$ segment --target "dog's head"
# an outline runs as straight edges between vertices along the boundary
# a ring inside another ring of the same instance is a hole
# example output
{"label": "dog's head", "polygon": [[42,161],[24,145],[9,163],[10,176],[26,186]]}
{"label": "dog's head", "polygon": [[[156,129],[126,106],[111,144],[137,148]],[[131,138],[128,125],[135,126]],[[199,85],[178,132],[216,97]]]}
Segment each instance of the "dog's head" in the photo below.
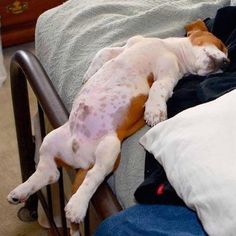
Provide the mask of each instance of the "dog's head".
{"label": "dog's head", "polygon": [[228,54],[227,49],[223,42],[212,34],[208,30],[205,24],[202,20],[198,20],[194,22],[185,26],[186,31],[191,43],[193,46],[193,50],[196,58],[194,66],[195,66],[195,70],[196,74],[201,75],[206,75],[210,73],[219,71],[220,70],[225,70],[229,64],[229,60],[227,56]]}

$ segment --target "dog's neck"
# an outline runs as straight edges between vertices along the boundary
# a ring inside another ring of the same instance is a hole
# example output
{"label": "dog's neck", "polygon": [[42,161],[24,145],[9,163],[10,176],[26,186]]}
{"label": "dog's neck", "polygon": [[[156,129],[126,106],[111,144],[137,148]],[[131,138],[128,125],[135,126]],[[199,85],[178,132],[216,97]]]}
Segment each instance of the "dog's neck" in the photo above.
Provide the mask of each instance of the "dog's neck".
{"label": "dog's neck", "polygon": [[195,69],[195,56],[193,51],[193,47],[190,41],[187,37],[185,38],[180,38],[175,37],[177,38],[168,38],[163,40],[168,46],[175,54],[178,58],[179,67],[181,72],[183,76],[185,75],[192,74],[196,74]]}

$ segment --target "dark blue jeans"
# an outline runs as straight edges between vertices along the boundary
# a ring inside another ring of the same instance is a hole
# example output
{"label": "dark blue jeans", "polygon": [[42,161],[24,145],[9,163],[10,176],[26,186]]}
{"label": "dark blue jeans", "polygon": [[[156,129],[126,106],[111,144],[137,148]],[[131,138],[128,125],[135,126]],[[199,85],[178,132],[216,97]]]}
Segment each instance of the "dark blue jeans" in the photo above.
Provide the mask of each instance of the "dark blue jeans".
{"label": "dark blue jeans", "polygon": [[161,205],[137,205],[127,209],[115,215],[110,217],[101,223],[96,232],[94,236],[162,236],[205,236],[206,234],[197,218],[196,213],[183,206]]}

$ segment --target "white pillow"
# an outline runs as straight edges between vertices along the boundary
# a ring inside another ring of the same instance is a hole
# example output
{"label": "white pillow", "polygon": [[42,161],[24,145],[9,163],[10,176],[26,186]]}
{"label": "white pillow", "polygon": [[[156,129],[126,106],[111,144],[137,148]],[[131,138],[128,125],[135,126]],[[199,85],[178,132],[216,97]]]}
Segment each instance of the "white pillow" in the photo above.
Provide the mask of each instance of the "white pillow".
{"label": "white pillow", "polygon": [[152,153],[159,162],[164,168],[170,182],[175,189],[177,193],[189,207],[196,211],[204,228],[209,235],[224,236],[236,236],[236,90],[234,90],[211,102],[191,108],[182,112],[170,119],[160,123],[148,131],[140,140],[145,149]]}

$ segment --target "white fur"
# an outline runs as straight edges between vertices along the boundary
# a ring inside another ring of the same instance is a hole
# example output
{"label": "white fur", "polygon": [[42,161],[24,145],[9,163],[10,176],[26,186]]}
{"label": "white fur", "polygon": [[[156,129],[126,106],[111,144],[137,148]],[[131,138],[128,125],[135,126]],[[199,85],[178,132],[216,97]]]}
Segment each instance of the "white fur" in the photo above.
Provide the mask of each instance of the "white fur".
{"label": "white fur", "polygon": [[222,51],[218,50],[216,46],[214,45],[208,45],[207,47],[201,46],[195,46],[194,48],[194,52],[196,56],[196,74],[200,75],[204,75],[203,76],[207,74],[212,73],[212,69],[208,68],[211,63],[213,63],[211,57],[213,57],[215,62],[215,63],[220,62],[222,58],[226,58],[226,56]]}
{"label": "white fur", "polygon": [[[80,223],[85,215],[89,201],[99,185],[112,170],[113,166],[120,151],[120,141],[117,136],[116,131],[123,118],[131,100],[138,95],[149,95],[145,105],[145,112],[144,116],[147,123],[152,126],[167,118],[166,102],[171,95],[175,85],[183,76],[190,73],[203,75],[209,73],[207,66],[209,54],[220,59],[227,57],[214,46],[197,47],[192,45],[188,38],[170,38],[166,39],[150,38],[145,38],[141,36],[137,36],[128,40],[126,46],[113,48],[106,48],[97,53],[84,78],[85,83],[74,102],[69,120],[66,124],[47,135],[40,150],[40,160],[36,172],[24,183],[20,185],[8,195],[8,201],[12,203],[18,203],[26,200],[28,196],[50,183],[56,182],[59,176],[54,157],[59,158],[69,165],[75,168],[88,168],[93,164],[93,168],[89,170],[83,183],[69,201],[65,209],[67,218],[73,222]],[[154,76],[154,82],[150,90],[146,79],[151,72]]]}

